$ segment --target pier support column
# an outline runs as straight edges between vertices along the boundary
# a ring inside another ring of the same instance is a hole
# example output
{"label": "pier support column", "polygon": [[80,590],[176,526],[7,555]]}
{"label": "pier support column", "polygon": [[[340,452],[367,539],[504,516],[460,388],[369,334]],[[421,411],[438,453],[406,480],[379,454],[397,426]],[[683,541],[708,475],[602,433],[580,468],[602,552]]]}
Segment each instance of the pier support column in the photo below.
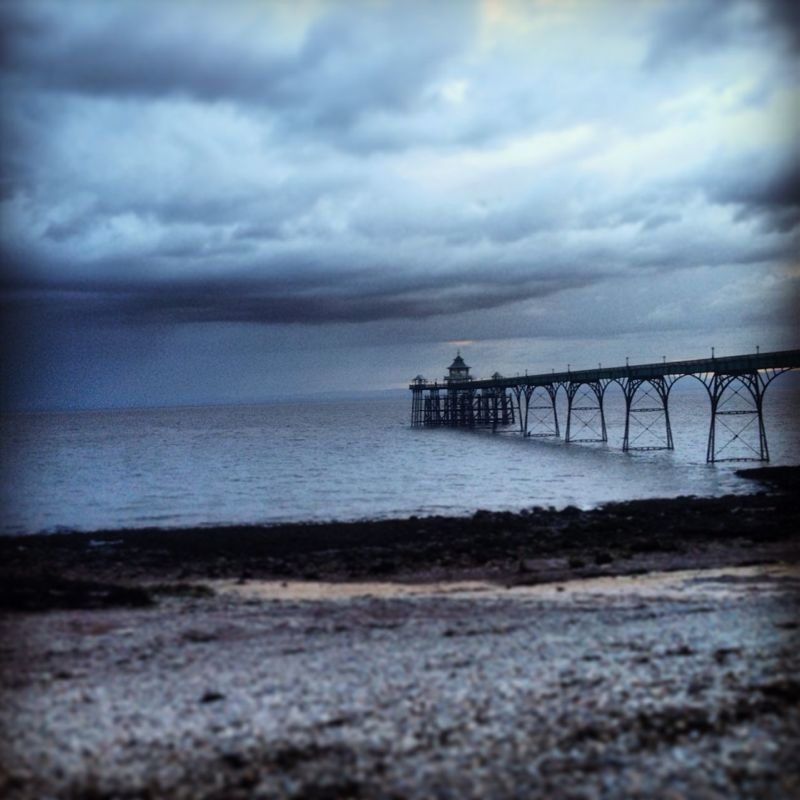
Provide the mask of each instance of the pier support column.
{"label": "pier support column", "polygon": [[[556,404],[557,394],[557,385],[552,385],[530,387],[526,395],[526,408],[525,435],[531,437],[560,437],[559,421]],[[529,419],[534,425],[534,430],[529,430]],[[545,396],[537,400],[537,391]]]}
{"label": "pier support column", "polygon": [[439,390],[438,387],[430,390],[430,420],[429,424],[432,426],[437,427],[442,425],[442,413]]}
{"label": "pier support column", "polygon": [[516,401],[517,407],[517,418],[520,428],[520,433],[524,434],[523,421],[522,398],[524,394],[524,388],[519,386],[512,387],[513,397]]}
{"label": "pier support column", "polygon": [[487,425],[491,423],[490,397],[486,389],[483,389],[478,399],[479,405],[479,420],[481,425]]}
{"label": "pier support column", "polygon": [[470,427],[475,427],[474,391],[467,390],[462,393],[463,398],[462,402],[463,414],[463,425]]}
{"label": "pier support column", "polygon": [[411,423],[412,427],[418,427],[423,425],[423,390],[415,388],[412,392],[412,404]]}
{"label": "pier support column", "polygon": [[748,373],[726,374],[715,373],[704,380],[711,402],[711,417],[707,449],[707,463],[724,461],[769,461],[769,453],[763,415],[763,397],[767,386],[782,370],[765,370]]}
{"label": "pier support column", "polygon": [[511,425],[515,423],[514,408],[512,396],[508,394],[507,390],[503,389],[501,394],[502,402],[502,425]]}
{"label": "pier support column", "polygon": [[569,382],[566,386],[568,405],[567,422],[565,442],[607,442],[607,434],[603,404],[605,390],[608,382],[594,381],[590,383],[579,383]]}
{"label": "pier support column", "polygon": [[[623,385],[626,406],[625,427],[622,451],[673,450],[673,442],[668,405],[669,395],[672,384],[665,378],[647,379],[626,379]],[[656,429],[663,417],[664,435],[663,440]]]}

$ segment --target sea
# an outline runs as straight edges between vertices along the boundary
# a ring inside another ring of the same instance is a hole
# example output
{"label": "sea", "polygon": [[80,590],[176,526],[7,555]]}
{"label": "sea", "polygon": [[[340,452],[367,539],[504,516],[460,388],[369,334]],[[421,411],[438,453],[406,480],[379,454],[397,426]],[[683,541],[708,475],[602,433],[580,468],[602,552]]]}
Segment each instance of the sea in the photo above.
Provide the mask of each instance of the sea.
{"label": "sea", "polygon": [[[536,506],[591,508],[611,501],[652,497],[707,496],[755,491],[760,487],[735,475],[735,470],[759,463],[705,463],[711,406],[701,385],[696,391],[675,391],[669,404],[675,449],[623,453],[624,403],[621,393],[609,392],[606,399],[607,443],[564,443],[566,412],[562,397],[558,405],[562,438],[523,437],[516,428],[485,430],[411,428],[409,396],[379,396],[356,399],[318,399],[243,405],[22,413],[0,415],[1,453],[0,534],[184,527],[471,514],[479,509],[515,511]],[[764,412],[772,465],[797,464],[800,451],[799,387],[772,385],[766,394]],[[726,427],[716,435],[725,455],[748,455],[756,429],[754,416],[725,417],[725,425],[744,425],[746,430],[724,445]],[[644,416],[636,424],[651,438],[642,440],[658,444],[663,419]],[[528,419],[533,432],[547,432],[548,414],[539,410]]]}

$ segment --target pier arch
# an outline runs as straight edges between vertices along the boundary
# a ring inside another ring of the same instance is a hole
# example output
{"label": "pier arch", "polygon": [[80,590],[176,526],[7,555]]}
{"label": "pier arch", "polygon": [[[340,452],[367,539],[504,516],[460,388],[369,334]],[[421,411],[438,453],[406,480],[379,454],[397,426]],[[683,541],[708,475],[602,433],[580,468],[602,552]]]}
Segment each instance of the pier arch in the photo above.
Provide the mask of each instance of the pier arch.
{"label": "pier arch", "polygon": [[717,358],[642,364],[581,371],[519,376],[508,378],[496,373],[488,380],[474,380],[461,356],[457,356],[443,385],[427,382],[419,375],[412,383],[412,426],[438,426],[490,427],[495,431],[517,425],[524,437],[560,436],[558,402],[561,389],[567,398],[565,442],[608,442],[604,401],[607,390],[614,383],[622,390],[625,404],[625,424],[622,451],[674,449],[669,403],[672,389],[678,381],[690,376],[704,385],[710,401],[710,421],[706,457],[709,463],[724,461],[770,460],[763,414],[763,400],[766,389],[779,374],[800,368],[800,349]]}

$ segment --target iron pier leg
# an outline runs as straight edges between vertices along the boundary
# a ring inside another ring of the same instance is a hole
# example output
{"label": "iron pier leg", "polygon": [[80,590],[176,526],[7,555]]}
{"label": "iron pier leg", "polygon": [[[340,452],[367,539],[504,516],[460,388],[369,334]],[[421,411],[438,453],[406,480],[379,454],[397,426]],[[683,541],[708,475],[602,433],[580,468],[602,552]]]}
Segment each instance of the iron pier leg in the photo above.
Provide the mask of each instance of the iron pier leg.
{"label": "iron pier leg", "polygon": [[[629,449],[630,437],[630,416],[633,397],[635,393],[637,384],[629,379],[626,379],[623,388],[626,408],[624,433],[622,450],[626,453]],[[634,386],[633,391],[631,391],[631,386]]]}
{"label": "iron pier leg", "polygon": [[517,418],[519,425],[520,432],[523,436],[525,435],[523,414],[521,402],[524,391],[522,387],[517,386],[512,389],[513,394],[512,397],[512,409],[513,407],[513,398],[516,398],[517,410]]}
{"label": "iron pier leg", "polygon": [[598,401],[602,434],[602,442],[607,442],[607,430],[604,412],[604,389],[595,389]]}
{"label": "iron pier leg", "polygon": [[[725,374],[714,373],[710,383],[706,385],[711,399],[711,416],[707,452],[707,463],[715,463],[721,461],[769,461],[769,453],[763,414],[763,397],[766,386],[772,378],[764,380],[757,370],[751,373]],[[750,421],[755,417],[757,428],[757,447],[750,444],[744,435],[751,422],[734,422],[749,417]],[[744,447],[744,453],[749,452],[753,454],[742,455],[742,450],[734,451],[732,455],[719,456],[723,451],[734,442]],[[718,446],[717,429],[718,422],[730,436],[722,446]],[[731,421],[720,423],[720,416]]]}
{"label": "iron pier leg", "polygon": [[711,414],[707,450],[706,463],[715,463],[715,442],[716,420],[716,414],[719,394],[718,391],[718,375],[713,375],[713,385],[711,390],[709,390],[711,403]]}
{"label": "iron pier leg", "polygon": [[[578,441],[583,442],[607,442],[607,431],[604,413],[604,397],[605,387],[600,381],[592,383],[571,383],[567,384],[568,409],[566,442]],[[588,417],[577,414],[578,421],[581,425],[581,430],[586,429],[595,436],[575,439],[572,434],[572,419],[575,412],[585,412],[592,415]],[[594,399],[594,404],[576,406],[574,401],[578,393],[583,388],[584,403],[590,403]],[[599,418],[600,431],[593,427]]]}
{"label": "iron pier leg", "polygon": [[556,389],[552,386],[548,386],[547,390],[550,397],[552,406],[555,436],[560,438],[559,422],[556,401],[557,398],[556,393]]}
{"label": "iron pier leg", "polygon": [[763,415],[763,391],[760,391],[757,402],[758,412],[758,420],[760,440],[760,445],[762,460],[768,462],[770,459]]}
{"label": "iron pier leg", "polygon": [[432,414],[433,418],[433,423],[436,427],[440,426],[442,421],[441,416],[440,398],[438,389],[434,389],[431,394],[433,410]]}
{"label": "iron pier leg", "polygon": [[526,403],[525,407],[524,420],[523,430],[524,436],[529,437],[529,413],[530,403],[533,392],[533,390],[529,388],[526,388],[525,393],[525,397]]}
{"label": "iron pier leg", "polygon": [[574,389],[572,388],[572,384],[568,384],[567,389],[567,398],[568,402],[566,431],[565,436],[565,442],[568,443],[571,441],[571,430],[572,410],[574,394]]}
{"label": "iron pier leg", "polygon": [[[623,386],[626,407],[623,451],[673,449],[673,444],[668,405],[670,386],[663,378],[643,379],[633,379],[627,378]],[[650,423],[642,422],[642,414],[663,414],[665,429],[663,445],[653,429],[659,417],[652,418]],[[631,420],[635,418],[639,424],[638,433],[633,437]],[[647,433],[651,437],[640,444],[634,443]]]}
{"label": "iron pier leg", "polygon": [[[560,433],[556,401],[557,397],[555,388],[551,385],[531,387],[526,395],[527,399],[526,414],[529,409],[534,411],[535,423],[539,424],[540,428],[533,431],[528,431],[527,435],[535,437],[560,437]],[[535,399],[537,388],[548,396],[538,404]],[[552,429],[549,418],[552,414]]]}
{"label": "iron pier leg", "polygon": [[503,390],[501,397],[502,397],[502,424],[505,425],[514,424],[513,404],[512,399],[506,390]]}
{"label": "iron pier leg", "polygon": [[674,447],[669,410],[669,406],[670,388],[667,388],[663,397],[665,420],[667,443],[667,449],[673,451]]}

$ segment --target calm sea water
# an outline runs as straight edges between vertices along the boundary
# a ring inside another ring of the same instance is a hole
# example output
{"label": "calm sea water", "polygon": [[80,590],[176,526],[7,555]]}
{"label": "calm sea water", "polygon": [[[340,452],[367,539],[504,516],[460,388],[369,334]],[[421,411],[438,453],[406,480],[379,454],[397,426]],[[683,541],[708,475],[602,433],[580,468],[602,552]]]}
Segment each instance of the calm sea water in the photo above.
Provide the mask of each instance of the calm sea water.
{"label": "calm sea water", "polygon": [[[0,533],[198,525],[471,513],[479,508],[515,510],[536,505],[589,507],[612,500],[687,494],[710,495],[754,489],[733,473],[742,464],[710,466],[704,462],[709,416],[707,396],[697,392],[676,393],[671,404],[675,451],[628,454],[621,453],[624,416],[621,395],[610,393],[607,404],[609,443],[588,445],[486,432],[409,428],[410,398],[361,401],[311,402],[241,406],[3,415],[0,419],[3,446]],[[774,386],[767,392],[766,419],[772,464],[797,464],[800,445],[797,390]]]}

